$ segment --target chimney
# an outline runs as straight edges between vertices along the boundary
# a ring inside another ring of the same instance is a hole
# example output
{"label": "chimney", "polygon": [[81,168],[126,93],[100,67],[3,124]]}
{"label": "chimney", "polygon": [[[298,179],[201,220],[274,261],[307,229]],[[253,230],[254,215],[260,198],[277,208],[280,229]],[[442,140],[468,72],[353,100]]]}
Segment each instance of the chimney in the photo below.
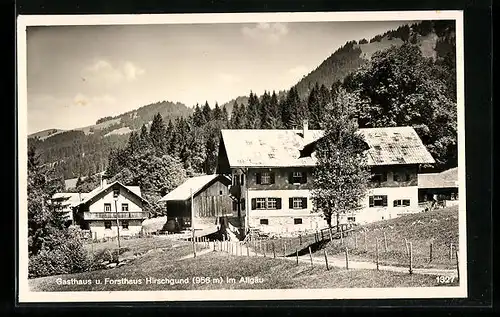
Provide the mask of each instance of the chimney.
{"label": "chimney", "polygon": [[105,174],[104,174],[102,175],[101,176],[101,188],[104,188],[107,184],[107,178]]}
{"label": "chimney", "polygon": [[306,139],[308,135],[308,120],[306,119],[304,120],[303,121],[303,138]]}

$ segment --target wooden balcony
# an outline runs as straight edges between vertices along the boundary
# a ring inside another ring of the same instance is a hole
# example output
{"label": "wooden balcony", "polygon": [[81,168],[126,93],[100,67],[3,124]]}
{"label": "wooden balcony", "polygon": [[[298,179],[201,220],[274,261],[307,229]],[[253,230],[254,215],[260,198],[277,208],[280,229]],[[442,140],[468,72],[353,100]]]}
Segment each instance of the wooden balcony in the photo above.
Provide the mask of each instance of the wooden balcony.
{"label": "wooden balcony", "polygon": [[149,213],[144,211],[142,212],[84,212],[84,220],[99,220],[116,219],[118,216],[118,219],[144,219],[148,218]]}

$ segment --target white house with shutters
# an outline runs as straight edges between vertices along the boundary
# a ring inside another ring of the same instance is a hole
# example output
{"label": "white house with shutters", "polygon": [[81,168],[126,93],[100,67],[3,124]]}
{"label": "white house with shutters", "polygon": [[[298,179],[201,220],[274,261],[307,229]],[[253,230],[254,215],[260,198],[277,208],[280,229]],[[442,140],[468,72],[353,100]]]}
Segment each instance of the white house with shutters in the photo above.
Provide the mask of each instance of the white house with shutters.
{"label": "white house with shutters", "polygon": [[[217,173],[230,176],[232,180],[230,193],[236,201],[233,205],[233,220],[245,233],[250,228],[257,228],[264,231],[278,232],[303,230],[326,226],[322,212],[315,210],[311,198],[311,184],[313,168],[316,164],[314,150],[315,144],[325,133],[321,130],[308,130],[306,121],[302,130],[221,130]],[[360,210],[348,213],[341,218],[341,222],[365,223],[397,217],[401,215],[420,211],[418,203],[418,172],[422,164],[431,164],[435,162],[415,131],[412,127],[360,128],[365,140],[367,160],[373,176]]]}

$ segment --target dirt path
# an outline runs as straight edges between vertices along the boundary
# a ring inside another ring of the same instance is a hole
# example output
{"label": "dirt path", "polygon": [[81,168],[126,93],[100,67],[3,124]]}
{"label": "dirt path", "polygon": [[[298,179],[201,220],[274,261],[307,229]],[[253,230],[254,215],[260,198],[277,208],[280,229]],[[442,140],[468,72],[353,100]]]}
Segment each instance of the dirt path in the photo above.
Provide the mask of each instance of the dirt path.
{"label": "dirt path", "polygon": [[[216,251],[220,251],[221,246],[223,252],[228,252],[237,256],[247,256],[246,246],[240,245],[236,242],[225,242],[221,244],[217,243],[215,244]],[[452,269],[422,268],[413,268],[412,272],[416,274],[434,275],[453,276],[457,276],[457,271]],[[349,260],[349,269],[367,269],[376,270],[377,267],[375,262]],[[328,265],[332,267],[345,268],[346,266],[345,258],[342,256],[328,256]],[[409,268],[405,267],[385,265],[379,265],[379,270],[389,271],[401,273],[409,273]],[[326,266],[325,260],[324,256],[313,255],[312,258],[313,265],[317,265]],[[298,262],[311,264],[311,259],[309,255],[303,255],[298,257]],[[248,254],[251,256],[255,256],[264,257],[264,254],[255,252],[253,248],[249,247]],[[276,255],[276,258],[292,261],[297,261],[297,257],[287,257]],[[214,245],[210,242],[210,248],[205,250],[203,254],[214,250]],[[265,257],[274,257],[273,253],[267,253]]]}

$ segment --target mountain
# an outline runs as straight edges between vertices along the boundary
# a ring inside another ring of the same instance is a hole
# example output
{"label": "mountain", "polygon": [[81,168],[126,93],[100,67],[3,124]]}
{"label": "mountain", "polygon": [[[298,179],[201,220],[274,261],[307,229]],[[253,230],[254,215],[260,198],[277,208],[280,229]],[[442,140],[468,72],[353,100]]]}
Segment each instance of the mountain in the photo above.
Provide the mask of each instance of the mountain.
{"label": "mountain", "polygon": [[[316,83],[330,87],[337,81],[341,81],[348,75],[370,60],[371,56],[375,53],[389,48],[392,46],[400,46],[406,41],[410,41],[414,44],[418,45],[424,56],[432,58],[436,57],[440,41],[448,35],[445,30],[446,22],[434,21],[424,21],[410,25],[403,25],[395,30],[389,30],[383,34],[376,35],[370,40],[364,39],[348,41],[345,45],[341,47],[334,52],[312,71],[301,79],[293,87],[297,89],[299,96],[304,100],[309,94],[312,88]],[[248,96],[239,96],[225,104],[229,114],[235,100],[240,104],[248,104]],[[281,97],[286,95],[286,91],[282,91],[277,95]]]}
{"label": "mountain", "polygon": [[167,101],[161,101],[115,116],[110,116],[97,120],[96,124],[71,130],[49,129],[28,135],[28,146],[35,146],[39,155],[42,164],[51,164],[56,167],[57,172],[66,179],[74,178],[93,174],[104,170],[108,162],[108,156],[111,149],[123,147],[127,144],[129,132],[139,130],[143,124],[149,125],[155,114],[160,113],[166,122],[181,117],[186,118],[192,113],[192,109],[181,103],[175,103]]}

